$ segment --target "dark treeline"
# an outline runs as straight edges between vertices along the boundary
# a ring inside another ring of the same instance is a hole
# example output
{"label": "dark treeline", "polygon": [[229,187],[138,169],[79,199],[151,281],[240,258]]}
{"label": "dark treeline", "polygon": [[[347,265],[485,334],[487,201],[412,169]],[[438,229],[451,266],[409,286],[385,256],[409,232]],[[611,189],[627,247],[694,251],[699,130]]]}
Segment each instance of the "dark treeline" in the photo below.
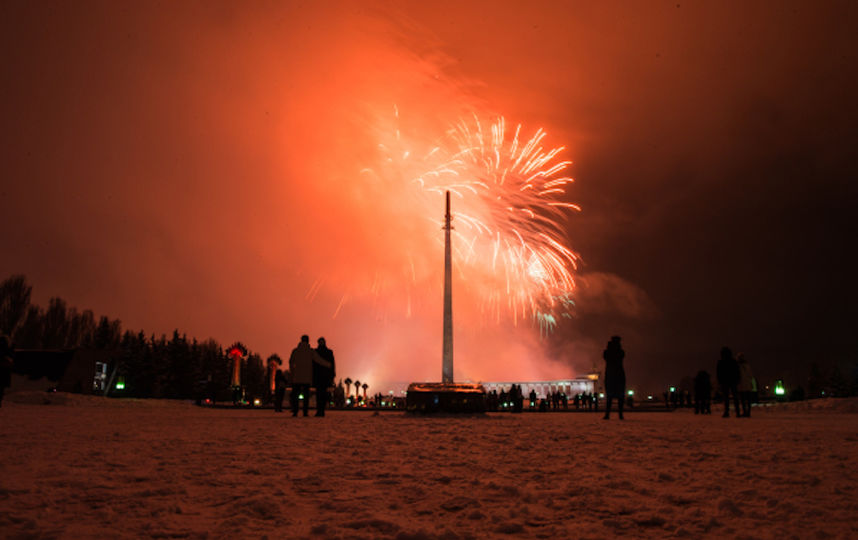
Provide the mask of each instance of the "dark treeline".
{"label": "dark treeline", "polygon": [[[124,378],[125,387],[121,394],[129,397],[195,399],[201,396],[221,401],[232,400],[231,381],[232,363],[219,343],[211,339],[199,341],[175,330],[170,337],[122,329],[121,320],[97,315],[90,310],[80,311],[61,298],[51,298],[46,309],[31,303],[32,288],[23,275],[13,275],[0,283],[0,333],[9,337],[16,349],[86,349],[110,351],[113,363],[109,368]],[[858,395],[858,358],[825,368],[822,363],[814,361],[809,364],[809,374],[786,378],[792,382],[788,398],[793,399]],[[261,356],[251,351],[242,363],[241,380],[245,399],[252,401],[255,397],[267,401],[270,393],[266,380],[266,365]],[[693,377],[688,376],[679,384],[681,390],[691,392]],[[352,380],[347,378],[343,396],[350,395]],[[360,399],[360,381],[354,381],[356,401]]]}
{"label": "dark treeline", "polygon": [[[110,351],[116,373],[124,378],[125,387],[121,394],[130,397],[151,398],[194,399],[202,395],[222,401],[230,398],[230,383],[232,364],[219,343],[212,339],[200,342],[175,330],[170,337],[124,330],[120,320],[96,315],[90,310],[79,311],[60,298],[51,298],[46,309],[30,303],[32,288],[23,275],[13,275],[0,283],[0,332],[9,337],[16,349],[86,349]],[[266,368],[260,355],[250,351],[242,364],[241,380],[246,399],[267,399]]]}

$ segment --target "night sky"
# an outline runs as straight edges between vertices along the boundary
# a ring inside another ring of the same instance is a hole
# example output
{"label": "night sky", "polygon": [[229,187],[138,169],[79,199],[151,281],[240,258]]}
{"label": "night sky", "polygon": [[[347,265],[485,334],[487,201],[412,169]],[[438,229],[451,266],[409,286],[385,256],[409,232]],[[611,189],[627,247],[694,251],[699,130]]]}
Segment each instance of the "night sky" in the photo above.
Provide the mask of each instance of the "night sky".
{"label": "night sky", "polygon": [[341,375],[371,382],[440,378],[440,282],[432,289],[407,317],[400,308],[401,298],[367,293],[405,244],[395,201],[376,201],[356,181],[395,106],[414,140],[429,139],[466,111],[501,115],[533,132],[541,126],[573,162],[568,200],[582,207],[565,222],[570,247],[581,256],[574,314],[544,340],[530,323],[481,321],[465,283],[455,283],[457,378],[501,380],[568,377],[590,370],[611,334],[623,335],[630,386],[656,388],[715,365],[722,344],[746,353],[762,382],[778,376],[802,382],[812,360],[826,366],[856,358],[858,351],[855,239],[858,126],[858,6],[853,2],[642,2],[615,4],[566,2],[301,2],[256,3],[178,2],[13,2],[0,4],[2,143],[0,277],[23,272],[34,287],[34,302],[46,306],[51,295],[122,320],[125,327],[159,334],[174,329],[227,344],[239,338],[256,352],[287,354],[302,333],[325,336],[338,357]]}

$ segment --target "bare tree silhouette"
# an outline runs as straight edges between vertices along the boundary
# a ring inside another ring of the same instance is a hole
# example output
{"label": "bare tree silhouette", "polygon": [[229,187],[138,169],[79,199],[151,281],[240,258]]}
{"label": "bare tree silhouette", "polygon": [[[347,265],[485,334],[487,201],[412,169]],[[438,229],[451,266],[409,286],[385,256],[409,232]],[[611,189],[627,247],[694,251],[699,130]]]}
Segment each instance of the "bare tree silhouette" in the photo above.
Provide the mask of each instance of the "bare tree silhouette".
{"label": "bare tree silhouette", "polygon": [[15,334],[17,330],[23,323],[29,307],[32,288],[26,281],[25,275],[13,275],[0,283],[0,332],[14,340]]}

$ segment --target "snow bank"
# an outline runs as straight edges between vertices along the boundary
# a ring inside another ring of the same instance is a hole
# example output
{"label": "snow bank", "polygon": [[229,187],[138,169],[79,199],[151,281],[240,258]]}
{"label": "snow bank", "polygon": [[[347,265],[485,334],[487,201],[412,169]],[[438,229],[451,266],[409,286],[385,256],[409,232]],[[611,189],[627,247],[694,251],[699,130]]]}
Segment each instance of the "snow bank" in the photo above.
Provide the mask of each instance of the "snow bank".
{"label": "snow bank", "polygon": [[752,419],[701,417],[688,413],[628,413],[625,422],[601,420],[600,414],[497,414],[465,418],[420,418],[397,413],[331,412],[324,418],[296,418],[266,410],[205,409],[168,401],[135,401],[52,394],[50,407],[32,400],[42,396],[15,396],[0,409],[0,537],[163,537],[208,538],[268,537],[281,538],[392,538],[396,539],[681,537],[746,538],[853,538],[858,536],[858,474],[854,465],[858,451],[858,415],[834,413],[850,406],[836,404],[807,411],[781,406],[755,410]]}
{"label": "snow bank", "polygon": [[761,406],[761,410],[767,412],[793,412],[797,411],[808,412],[833,413],[845,413],[858,414],[858,398],[853,397],[849,398],[830,398],[816,399],[792,402],[775,403],[771,403]]}
{"label": "snow bank", "polygon": [[4,399],[4,403],[10,402],[20,404],[43,405],[61,405],[75,407],[142,408],[190,408],[194,406],[189,402],[161,399],[108,398],[100,396],[58,392],[32,391],[27,390],[9,393]]}

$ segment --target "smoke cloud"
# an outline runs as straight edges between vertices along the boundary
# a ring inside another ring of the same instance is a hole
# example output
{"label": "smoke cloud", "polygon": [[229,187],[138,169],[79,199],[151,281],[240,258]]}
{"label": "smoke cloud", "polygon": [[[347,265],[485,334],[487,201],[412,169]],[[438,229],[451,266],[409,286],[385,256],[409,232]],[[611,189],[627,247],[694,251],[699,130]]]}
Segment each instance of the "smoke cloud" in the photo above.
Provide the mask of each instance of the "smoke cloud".
{"label": "smoke cloud", "polygon": [[436,380],[440,377],[443,203],[417,220],[393,178],[410,175],[410,166],[439,142],[458,117],[503,115],[529,133],[544,127],[550,146],[564,146],[575,181],[565,198],[583,208],[563,222],[571,248],[582,256],[574,307],[548,337],[527,317],[491,317],[477,283],[459,266],[454,273],[456,378],[478,380],[555,379],[599,368],[603,344],[613,333],[623,335],[630,381],[656,382],[714,365],[721,344],[744,350],[764,375],[811,358],[848,358],[855,350],[852,276],[855,264],[819,264],[841,258],[854,208],[854,25],[858,11],[849,3],[768,5],[647,3],[631,6],[504,2],[287,4],[274,5],[217,3],[172,5],[89,3],[83,5],[9,4],[2,7],[0,49],[7,76],[0,90],[4,175],[0,205],[0,272],[26,274],[34,286],[34,301],[45,306],[50,296],[121,319],[125,327],[163,333],[177,327],[192,336],[242,341],[258,353],[287,355],[303,333],[325,337],[338,356],[339,375],[381,385],[383,381]]}

